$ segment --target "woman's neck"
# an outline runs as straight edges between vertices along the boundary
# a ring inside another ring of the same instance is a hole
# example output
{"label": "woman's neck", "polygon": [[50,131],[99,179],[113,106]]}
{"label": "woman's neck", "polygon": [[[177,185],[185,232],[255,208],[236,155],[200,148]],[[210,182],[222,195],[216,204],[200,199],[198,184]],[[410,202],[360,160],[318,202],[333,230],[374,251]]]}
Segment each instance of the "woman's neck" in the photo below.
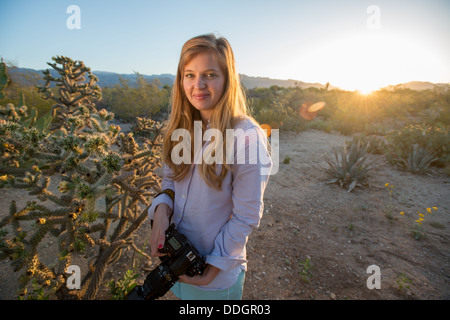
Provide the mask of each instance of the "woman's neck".
{"label": "woman's neck", "polygon": [[201,119],[204,125],[207,126],[210,122],[210,120],[212,116],[212,112],[209,112],[209,110],[205,110],[200,113]]}

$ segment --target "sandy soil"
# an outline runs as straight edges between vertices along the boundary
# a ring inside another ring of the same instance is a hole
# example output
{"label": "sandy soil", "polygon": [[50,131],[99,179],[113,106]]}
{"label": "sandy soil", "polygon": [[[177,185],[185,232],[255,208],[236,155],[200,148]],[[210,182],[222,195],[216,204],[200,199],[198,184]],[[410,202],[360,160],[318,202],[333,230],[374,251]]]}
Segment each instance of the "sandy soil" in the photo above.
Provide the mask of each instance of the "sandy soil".
{"label": "sandy soil", "polygon": [[[265,208],[260,227],[251,233],[248,244],[248,267],[243,299],[300,299],[450,299],[450,248],[449,244],[450,222],[450,179],[441,173],[430,176],[422,176],[400,171],[387,164],[382,156],[371,156],[372,163],[376,166],[370,179],[370,187],[357,188],[350,193],[334,184],[327,184],[325,155],[330,154],[333,147],[340,147],[350,138],[333,133],[311,130],[298,133],[280,132],[280,163],[287,156],[291,158],[288,164],[281,163],[278,173],[270,178],[265,195]],[[0,299],[15,299],[18,274],[13,274],[8,261],[0,261]],[[417,217],[417,211],[425,213],[427,207],[438,206],[438,212],[426,217],[423,226],[427,237],[419,241],[412,238],[411,231]],[[133,254],[130,250],[106,272],[105,281],[121,276],[125,270],[130,268]],[[24,202],[26,193],[0,189],[1,206],[0,218],[6,214],[10,200],[14,198]],[[366,273],[370,265],[379,266],[381,275],[381,289],[369,289],[366,282],[373,273]],[[141,259],[135,264],[142,273],[141,280],[159,261],[149,262]],[[148,220],[139,231],[139,248],[146,247],[150,225]],[[385,182],[395,186],[392,198],[385,189]],[[99,298],[108,299],[106,286],[100,291]],[[169,293],[162,299],[174,299],[173,294]],[[47,245],[50,249],[52,244],[50,239]],[[399,215],[400,211],[406,212],[404,216]],[[49,249],[48,256],[53,254]]]}

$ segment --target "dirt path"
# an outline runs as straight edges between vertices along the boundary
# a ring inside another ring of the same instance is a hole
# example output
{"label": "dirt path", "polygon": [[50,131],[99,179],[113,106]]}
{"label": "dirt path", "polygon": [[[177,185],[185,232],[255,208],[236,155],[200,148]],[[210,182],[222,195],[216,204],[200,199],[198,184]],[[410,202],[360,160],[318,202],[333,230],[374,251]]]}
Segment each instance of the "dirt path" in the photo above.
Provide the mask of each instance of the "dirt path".
{"label": "dirt path", "polygon": [[[265,211],[260,227],[250,235],[248,246],[248,269],[243,299],[450,299],[450,248],[449,244],[450,218],[450,179],[441,174],[432,177],[415,175],[397,170],[388,165],[381,156],[371,156],[372,163],[377,166],[369,180],[371,185],[363,189],[356,189],[349,193],[335,185],[326,184],[324,156],[330,153],[333,147],[341,147],[349,137],[312,130],[296,133],[280,132],[280,162],[288,155],[291,159],[289,164],[281,164],[278,173],[270,178],[265,197]],[[16,293],[17,274],[12,273],[8,261],[0,261],[0,299],[13,299]],[[425,219],[423,224],[427,237],[419,242],[411,236],[411,230],[417,218],[417,211],[425,212],[426,207],[438,206],[438,211]],[[128,253],[105,274],[105,281],[114,278],[130,267],[132,252]],[[0,189],[1,205],[0,218],[5,215],[11,199],[24,199],[18,191]],[[372,265],[379,266],[381,275],[381,289],[368,289],[366,282],[370,275],[366,269]],[[141,248],[145,247],[150,224],[146,223],[139,231]],[[390,198],[384,187],[385,182],[395,186],[393,197]],[[107,298],[105,287],[98,297]],[[172,299],[174,295],[168,294],[163,299]],[[142,260],[142,267],[150,268]],[[404,216],[399,215],[400,211],[406,212]]]}

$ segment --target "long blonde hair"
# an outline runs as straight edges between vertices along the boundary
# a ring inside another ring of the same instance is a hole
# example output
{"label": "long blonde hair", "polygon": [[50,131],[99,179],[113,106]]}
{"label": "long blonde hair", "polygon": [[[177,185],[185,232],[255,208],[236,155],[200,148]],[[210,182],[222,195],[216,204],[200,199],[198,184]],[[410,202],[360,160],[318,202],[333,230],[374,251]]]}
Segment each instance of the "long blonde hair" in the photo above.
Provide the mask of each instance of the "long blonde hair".
{"label": "long blonde hair", "polygon": [[[221,131],[223,139],[223,148],[226,146],[226,129],[233,129],[236,123],[247,115],[247,105],[238,74],[236,71],[234,54],[228,41],[222,37],[217,38],[214,34],[208,34],[195,37],[189,40],[183,45],[178,66],[176,78],[173,88],[171,102],[171,111],[164,138],[163,151],[164,161],[174,172],[172,179],[179,181],[185,177],[189,170],[190,164],[186,163],[174,164],[171,158],[172,150],[177,142],[171,140],[171,136],[175,129],[187,129],[194,138],[194,121],[201,121],[200,112],[190,103],[183,89],[184,68],[198,53],[209,52],[214,56],[220,67],[225,77],[224,93],[215,107],[209,123],[210,127]],[[221,191],[222,182],[230,168],[224,159],[220,172],[218,172],[216,163],[208,164],[203,161],[199,166],[201,175],[208,185]],[[191,160],[194,155],[194,139],[191,139]],[[224,158],[227,153],[223,149]]]}

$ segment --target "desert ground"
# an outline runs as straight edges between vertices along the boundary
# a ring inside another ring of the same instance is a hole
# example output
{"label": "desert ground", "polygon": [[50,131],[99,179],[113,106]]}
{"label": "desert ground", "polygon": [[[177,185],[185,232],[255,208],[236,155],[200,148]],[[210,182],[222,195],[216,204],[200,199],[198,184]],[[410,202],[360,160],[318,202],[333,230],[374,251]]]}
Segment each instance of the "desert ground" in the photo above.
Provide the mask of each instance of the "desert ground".
{"label": "desert ground", "polygon": [[[314,130],[309,130],[297,133],[281,131],[279,155],[280,161],[278,172],[270,177],[265,194],[265,207],[260,226],[251,233],[247,246],[248,264],[243,299],[254,300],[321,300],[325,299],[348,300],[450,299],[450,196],[449,177],[438,170],[432,175],[417,175],[403,171],[388,164],[382,155],[371,155],[370,160],[374,168],[369,179],[369,185],[349,192],[335,184],[328,184],[326,155],[331,155],[333,147],[341,147],[351,137]],[[0,261],[0,300],[17,299],[17,284],[18,274],[13,273],[8,261]],[[132,267],[131,262],[136,255],[130,250],[124,254],[120,260],[109,268],[105,276],[105,282],[121,277],[124,272]],[[26,200],[26,192],[2,188],[0,192],[0,219],[7,213],[9,204],[12,199],[18,200],[18,206]],[[425,217],[422,225],[425,237],[418,241],[411,235],[419,212],[426,213],[426,208],[438,207]],[[134,259],[134,265],[142,275],[137,281],[143,281],[146,275],[158,262],[141,259]],[[150,224],[148,220],[138,231],[139,245],[149,251],[147,244]],[[371,288],[373,271],[367,269],[374,264],[380,272],[380,288]],[[105,285],[99,293],[97,299],[109,299],[108,289]],[[51,239],[46,254],[54,259]],[[384,187],[386,183],[394,186],[391,196]],[[170,292],[161,299],[176,299]],[[79,257],[81,262],[89,256],[89,252]],[[286,156],[290,158],[289,163],[282,163]]]}

